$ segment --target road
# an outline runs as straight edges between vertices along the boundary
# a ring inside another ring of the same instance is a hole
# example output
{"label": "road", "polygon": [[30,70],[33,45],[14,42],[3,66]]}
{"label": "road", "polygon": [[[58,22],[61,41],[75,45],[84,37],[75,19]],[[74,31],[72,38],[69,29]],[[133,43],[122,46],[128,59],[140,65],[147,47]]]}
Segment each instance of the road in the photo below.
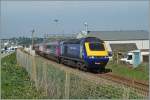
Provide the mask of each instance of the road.
{"label": "road", "polygon": [[14,52],[9,52],[11,53],[0,53],[0,69],[1,67],[1,59],[13,53]]}
{"label": "road", "polygon": [[11,54],[15,52],[11,52],[9,53],[1,53],[0,56],[1,59],[6,56],[10,55]]}

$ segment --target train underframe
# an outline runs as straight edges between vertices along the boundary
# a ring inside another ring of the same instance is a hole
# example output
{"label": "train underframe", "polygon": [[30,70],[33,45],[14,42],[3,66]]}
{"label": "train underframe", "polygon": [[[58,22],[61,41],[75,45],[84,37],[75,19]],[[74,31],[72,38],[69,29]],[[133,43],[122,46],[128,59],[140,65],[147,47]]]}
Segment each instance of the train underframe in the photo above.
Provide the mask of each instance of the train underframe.
{"label": "train underframe", "polygon": [[101,71],[105,71],[105,67],[107,63],[108,62],[102,62],[101,64],[97,64],[91,63],[90,64],[81,59],[78,59],[66,57],[60,57],[59,60],[60,58],[60,63],[62,63],[66,65],[68,65],[72,67],[77,68],[81,70],[88,71],[95,71],[100,72]]}

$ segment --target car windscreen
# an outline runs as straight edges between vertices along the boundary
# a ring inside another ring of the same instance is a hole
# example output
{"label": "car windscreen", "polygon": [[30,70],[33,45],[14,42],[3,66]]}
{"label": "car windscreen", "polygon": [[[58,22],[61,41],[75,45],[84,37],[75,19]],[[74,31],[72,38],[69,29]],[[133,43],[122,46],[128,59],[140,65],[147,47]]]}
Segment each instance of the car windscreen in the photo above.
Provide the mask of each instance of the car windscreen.
{"label": "car windscreen", "polygon": [[132,55],[128,55],[127,61],[128,60],[132,60]]}
{"label": "car windscreen", "polygon": [[101,43],[89,43],[89,46],[90,50],[95,51],[104,51],[105,49],[103,44]]}

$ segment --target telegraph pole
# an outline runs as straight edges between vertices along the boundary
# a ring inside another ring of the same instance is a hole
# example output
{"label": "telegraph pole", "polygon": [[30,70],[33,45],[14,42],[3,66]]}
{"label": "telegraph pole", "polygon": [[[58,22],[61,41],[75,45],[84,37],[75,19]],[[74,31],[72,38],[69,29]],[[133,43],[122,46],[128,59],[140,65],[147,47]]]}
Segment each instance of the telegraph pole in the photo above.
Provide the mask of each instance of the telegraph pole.
{"label": "telegraph pole", "polygon": [[44,33],[44,42],[46,42],[46,39],[47,35],[48,34]]}
{"label": "telegraph pole", "polygon": [[32,48],[33,50],[34,40],[34,34],[35,30],[33,28],[32,33]]}

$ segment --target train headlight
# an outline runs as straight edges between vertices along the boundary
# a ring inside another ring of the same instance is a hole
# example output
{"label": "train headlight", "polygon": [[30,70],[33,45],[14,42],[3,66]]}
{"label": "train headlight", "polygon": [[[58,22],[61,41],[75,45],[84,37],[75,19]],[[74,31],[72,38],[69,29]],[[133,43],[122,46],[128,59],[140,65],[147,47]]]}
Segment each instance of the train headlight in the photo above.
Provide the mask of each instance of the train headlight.
{"label": "train headlight", "polygon": [[94,59],[94,56],[90,56],[88,57]]}
{"label": "train headlight", "polygon": [[108,58],[108,56],[104,56],[107,58]]}
{"label": "train headlight", "polygon": [[107,56],[103,57],[106,58],[110,58]]}

